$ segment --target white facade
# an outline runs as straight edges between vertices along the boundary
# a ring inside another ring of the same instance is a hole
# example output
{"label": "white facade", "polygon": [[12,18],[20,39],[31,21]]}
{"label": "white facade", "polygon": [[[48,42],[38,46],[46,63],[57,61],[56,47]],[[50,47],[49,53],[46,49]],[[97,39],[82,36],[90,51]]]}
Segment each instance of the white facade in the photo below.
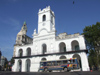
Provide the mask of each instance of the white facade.
{"label": "white facade", "polygon": [[24,72],[28,71],[33,72],[37,72],[39,70],[40,62],[44,57],[47,60],[57,60],[61,58],[63,56],[64,56],[68,59],[69,58],[77,57],[80,63],[80,70],[85,71],[89,71],[89,66],[87,56],[86,54],[87,52],[85,44],[84,36],[79,34],[80,33],[69,35],[65,34],[67,33],[62,33],[57,36],[56,37],[55,22],[55,17],[54,13],[50,8],[50,6],[47,7],[43,9],[44,10],[39,9],[38,18],[38,33],[36,33],[36,28],[34,31],[33,36],[33,40],[32,44],[28,44],[19,46],[18,45],[14,48],[17,48],[14,50],[15,54],[15,62],[12,68],[12,71],[20,71]]}

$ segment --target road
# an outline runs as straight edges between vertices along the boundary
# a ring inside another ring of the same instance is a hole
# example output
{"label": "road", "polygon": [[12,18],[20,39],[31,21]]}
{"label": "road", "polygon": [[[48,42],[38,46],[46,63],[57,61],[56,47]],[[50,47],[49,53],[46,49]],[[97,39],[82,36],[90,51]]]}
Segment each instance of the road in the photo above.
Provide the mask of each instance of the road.
{"label": "road", "polygon": [[100,71],[86,72],[49,72],[45,73],[41,72],[12,72],[0,71],[0,75],[100,75]]}

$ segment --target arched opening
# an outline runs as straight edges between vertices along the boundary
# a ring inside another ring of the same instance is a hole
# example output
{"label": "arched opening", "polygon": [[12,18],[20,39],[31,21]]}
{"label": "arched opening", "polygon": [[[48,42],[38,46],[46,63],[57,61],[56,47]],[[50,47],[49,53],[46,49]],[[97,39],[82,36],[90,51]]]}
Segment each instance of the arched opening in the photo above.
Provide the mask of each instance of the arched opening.
{"label": "arched opening", "polygon": [[46,21],[46,15],[43,15],[43,21]]}
{"label": "arched opening", "polygon": [[23,53],[23,50],[21,48],[19,51],[19,57],[22,57]]}
{"label": "arched opening", "polygon": [[30,59],[27,59],[26,62],[26,71],[29,72],[30,72],[30,69],[31,63]]}
{"label": "arched opening", "polygon": [[42,58],[41,61],[46,61],[47,59],[46,58]]}
{"label": "arched opening", "polygon": [[64,42],[63,42],[59,44],[59,48],[60,50],[58,51],[62,52],[66,52],[66,46]]}
{"label": "arched opening", "polygon": [[22,70],[22,61],[20,60],[18,60],[18,71],[21,72]]}
{"label": "arched opening", "polygon": [[51,23],[53,23],[53,16],[51,16]]}
{"label": "arched opening", "polygon": [[44,55],[47,51],[47,47],[46,44],[43,44],[42,47],[42,52]]}
{"label": "arched opening", "polygon": [[75,51],[80,50],[78,41],[74,40],[73,42],[72,40],[71,47],[72,45],[72,50]]}
{"label": "arched opening", "polygon": [[47,62],[43,62],[47,60],[46,58],[42,58],[41,61],[44,61],[40,63],[40,65],[41,67],[46,66]]}
{"label": "arched opening", "polygon": [[82,68],[81,62],[81,58],[78,54],[74,54],[73,57],[73,58],[77,58],[78,64],[78,68],[82,69],[80,68]]}
{"label": "arched opening", "polygon": [[27,56],[31,56],[31,48],[27,48]]}
{"label": "arched opening", "polygon": [[66,56],[60,56],[59,60],[60,59],[67,59]]}

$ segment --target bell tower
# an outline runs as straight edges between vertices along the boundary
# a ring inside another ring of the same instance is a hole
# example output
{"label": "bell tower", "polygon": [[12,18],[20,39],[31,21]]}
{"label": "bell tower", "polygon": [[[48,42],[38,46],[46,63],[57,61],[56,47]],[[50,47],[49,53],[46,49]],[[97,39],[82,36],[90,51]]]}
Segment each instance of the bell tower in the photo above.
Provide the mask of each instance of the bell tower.
{"label": "bell tower", "polygon": [[17,46],[23,46],[21,45],[31,44],[33,40],[33,39],[26,35],[27,31],[27,27],[26,24],[27,26],[26,22],[27,21],[25,21],[21,29],[18,33],[16,39],[16,43],[14,45],[14,50],[13,57],[15,57],[16,49]]}
{"label": "bell tower", "polygon": [[24,43],[22,41],[23,37],[22,36],[26,35],[27,31],[26,21],[25,21],[20,31],[17,35],[16,42],[16,44],[20,44],[19,45]]}
{"label": "bell tower", "polygon": [[[55,30],[55,17],[54,13],[50,8],[50,6],[47,7],[43,9],[44,10],[39,9],[38,16],[38,33],[41,33],[43,30],[49,32],[53,32],[51,31]],[[45,34],[45,33],[44,32],[44,34]]]}
{"label": "bell tower", "polygon": [[22,33],[26,35],[27,30],[26,21],[24,21],[24,23],[21,29],[21,31],[24,32]]}

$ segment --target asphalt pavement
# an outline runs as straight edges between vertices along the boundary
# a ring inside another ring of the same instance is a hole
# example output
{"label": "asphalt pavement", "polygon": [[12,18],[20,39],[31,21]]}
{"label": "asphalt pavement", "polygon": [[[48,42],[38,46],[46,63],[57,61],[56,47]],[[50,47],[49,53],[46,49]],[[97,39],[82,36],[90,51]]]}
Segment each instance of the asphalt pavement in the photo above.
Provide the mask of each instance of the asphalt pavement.
{"label": "asphalt pavement", "polygon": [[91,71],[87,72],[81,72],[83,71],[79,72],[46,72],[48,73],[42,72],[12,72],[4,71],[0,71],[0,75],[100,75],[100,71],[96,71],[90,72]]}

